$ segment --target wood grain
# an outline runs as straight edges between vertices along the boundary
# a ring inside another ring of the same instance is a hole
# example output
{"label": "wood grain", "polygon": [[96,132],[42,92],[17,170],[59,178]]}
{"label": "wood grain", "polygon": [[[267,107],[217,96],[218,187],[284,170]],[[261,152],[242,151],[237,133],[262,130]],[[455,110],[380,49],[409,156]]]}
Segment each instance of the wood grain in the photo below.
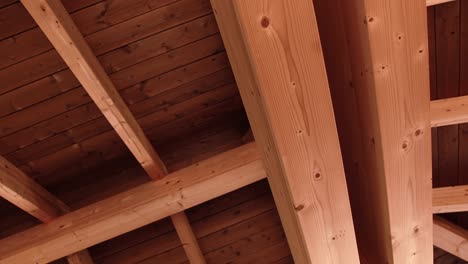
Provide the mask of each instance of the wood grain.
{"label": "wood grain", "polygon": [[434,245],[468,262],[468,247],[467,243],[468,237],[468,232],[462,228],[442,218],[438,217],[434,217]]}
{"label": "wood grain", "polygon": [[[16,206],[30,214],[45,223],[47,223],[60,216],[69,212],[70,210],[65,204],[21,171],[7,160],[0,156],[0,196],[7,200]],[[93,262],[87,250],[84,250],[73,254],[67,257],[70,264],[92,264]]]}
{"label": "wood grain", "polygon": [[353,191],[359,195],[362,210],[353,210],[356,225],[362,228],[360,233],[365,235],[358,241],[366,251],[361,252],[368,263],[432,263],[432,221],[431,198],[432,187],[431,144],[428,43],[426,5],[424,0],[409,1],[403,0],[360,0],[356,1],[340,1],[346,32],[347,46],[349,50],[352,73],[352,85],[356,90],[363,151],[357,163],[362,167],[358,183],[354,183],[359,192]]}
{"label": "wood grain", "polygon": [[456,124],[467,123],[468,121],[468,96],[460,96],[443,99],[440,99],[431,101],[431,126],[436,127],[447,126]]}
{"label": "wood grain", "polygon": [[235,1],[213,0],[212,4],[248,116],[265,165],[273,193],[294,258],[297,263],[358,263],[359,261],[340,151],[324,63],[314,13],[314,9],[311,1]]}
{"label": "wood grain", "polygon": [[461,212],[468,212],[468,185],[458,185],[460,186],[442,187],[433,189],[433,213],[436,214],[442,213]]}
{"label": "wood grain", "polygon": [[105,72],[92,51],[74,24],[68,13],[60,2],[52,0],[34,1],[24,0],[22,2],[60,54],[90,96],[106,117],[112,126],[121,137],[140,163],[152,178],[159,178],[166,174],[164,165],[146,137],[125,103],[120,96],[112,82]]}

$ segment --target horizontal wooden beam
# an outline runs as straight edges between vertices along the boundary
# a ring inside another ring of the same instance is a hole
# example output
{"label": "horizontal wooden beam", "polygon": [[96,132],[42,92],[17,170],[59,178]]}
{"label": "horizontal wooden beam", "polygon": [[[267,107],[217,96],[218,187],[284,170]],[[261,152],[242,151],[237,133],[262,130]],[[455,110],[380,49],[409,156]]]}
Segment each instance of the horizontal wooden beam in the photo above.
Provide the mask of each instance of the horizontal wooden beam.
{"label": "horizontal wooden beam", "polygon": [[459,96],[461,97],[456,97],[431,101],[431,127],[437,127],[450,125],[464,123],[468,122],[468,96]]}
{"label": "horizontal wooden beam", "polygon": [[426,0],[426,4],[427,6],[431,6],[444,3],[455,1],[456,0]]}
{"label": "horizontal wooden beam", "polygon": [[464,185],[460,186],[456,186],[437,188],[433,189],[433,213],[436,214],[443,213],[464,212],[468,211],[468,185]]}
{"label": "horizontal wooden beam", "polygon": [[41,225],[4,239],[0,241],[0,264],[47,263],[151,223],[250,184],[266,177],[255,143],[250,143],[170,174],[161,180],[150,182],[117,195],[65,215],[54,220],[47,224]]}
{"label": "horizontal wooden beam", "polygon": [[435,246],[448,252],[468,262],[468,231],[440,217],[434,217],[433,227],[434,245]]}

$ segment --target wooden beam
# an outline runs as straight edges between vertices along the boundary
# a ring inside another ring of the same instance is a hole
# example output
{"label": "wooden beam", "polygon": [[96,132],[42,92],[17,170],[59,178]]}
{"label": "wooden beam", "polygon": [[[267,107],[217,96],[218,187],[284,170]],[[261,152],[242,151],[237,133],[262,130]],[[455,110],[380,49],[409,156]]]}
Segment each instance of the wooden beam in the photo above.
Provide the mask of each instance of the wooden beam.
{"label": "wooden beam", "polygon": [[69,264],[92,264],[94,263],[88,251],[87,250],[83,250],[76,253],[74,253],[71,255],[67,256],[67,260]]}
{"label": "wooden beam", "polygon": [[128,232],[225,194],[253,183],[266,177],[255,143],[251,143],[221,154],[170,174],[163,179],[147,183],[117,195],[67,214],[44,224],[6,238],[0,241],[0,264],[46,263]]}
{"label": "wooden beam", "polygon": [[166,174],[164,165],[150,143],[145,136],[142,130],[102,67],[96,57],[79,31],[68,13],[62,4],[60,0],[20,0],[53,45],[93,100],[116,131],[143,167],[153,179],[158,179]]}
{"label": "wooden beam", "polygon": [[36,182],[25,174],[19,169],[4,158],[0,156],[0,196],[7,200],[16,206],[43,222],[46,223],[70,211],[66,205]]}
{"label": "wooden beam", "polygon": [[187,218],[186,214],[182,211],[175,214],[171,216],[171,219],[187,257],[190,263],[195,264],[205,264],[206,262],[204,255],[201,250],[197,239],[194,234],[190,223]]}
{"label": "wooden beam", "polygon": [[434,246],[444,250],[468,262],[468,231],[440,217],[434,217],[434,229],[433,233],[434,239]]}
{"label": "wooden beam", "polygon": [[439,4],[441,4],[454,1],[456,0],[426,0],[426,4],[427,6],[431,6]]}
{"label": "wooden beam", "polygon": [[[41,221],[47,223],[60,216],[70,211],[70,209],[61,201],[28,176],[7,160],[0,156],[0,196],[7,200],[24,211],[30,214]],[[69,264],[92,264],[93,262],[88,251],[84,250],[85,251],[78,252],[67,257]]]}
{"label": "wooden beam", "polygon": [[456,97],[431,101],[431,126],[434,127],[446,126],[455,124],[468,123],[468,96],[459,96],[461,97]]}
{"label": "wooden beam", "polygon": [[[167,169],[148,139],[107,75],[69,15],[59,0],[23,0],[22,2],[72,71],[121,138],[152,179],[157,180],[167,175]],[[183,245],[191,263],[205,263],[197,242],[187,221],[179,221],[185,218],[184,212],[180,212],[178,216],[174,216],[174,225],[182,241],[192,241]]]}
{"label": "wooden beam", "polygon": [[242,140],[244,143],[248,143],[254,141],[253,133],[251,128],[249,128],[246,133],[242,136]]}
{"label": "wooden beam", "polygon": [[312,1],[308,0],[285,0],[281,1],[259,0],[211,0],[212,4],[249,119],[265,165],[269,181],[293,256],[296,263],[359,263],[353,224],[329,90]]}
{"label": "wooden beam", "polygon": [[173,223],[176,228],[176,231],[180,239],[188,258],[191,263],[198,264],[206,263],[204,256],[198,244],[197,239],[194,234],[189,221],[185,213],[179,213],[172,216],[171,217]]}
{"label": "wooden beam", "polygon": [[468,211],[468,185],[464,185],[460,186],[456,186],[437,188],[433,189],[433,213],[436,214],[443,213],[464,212]]}
{"label": "wooden beam", "polygon": [[357,206],[353,207],[353,215],[355,222],[358,243],[368,250],[365,258],[371,263],[432,263],[432,192],[431,143],[428,46],[426,4],[424,0],[336,0],[341,6],[339,13],[332,13],[327,16],[342,18],[347,42],[332,44],[337,49],[348,49],[352,76],[349,89],[355,89],[358,108],[358,124],[361,128],[362,152],[352,169],[357,171],[357,177],[353,178],[352,193],[360,195],[355,197]]}

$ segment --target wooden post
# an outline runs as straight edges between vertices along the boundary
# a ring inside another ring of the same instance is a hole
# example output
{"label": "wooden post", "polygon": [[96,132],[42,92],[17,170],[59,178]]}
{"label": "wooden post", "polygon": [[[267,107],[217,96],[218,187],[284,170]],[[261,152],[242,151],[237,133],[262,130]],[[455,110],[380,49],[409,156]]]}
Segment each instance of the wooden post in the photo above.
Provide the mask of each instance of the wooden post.
{"label": "wooden post", "polygon": [[214,11],[255,137],[265,165],[269,181],[294,259],[296,263],[359,263],[351,213],[333,112],[317,26],[312,1],[306,0],[255,0],[212,0]]}
{"label": "wooden post", "polygon": [[314,0],[341,7],[322,15],[326,18],[342,19],[344,33],[337,30],[329,34],[346,34],[336,39],[345,39],[346,41],[325,42],[324,45],[338,51],[347,50],[349,58],[342,58],[343,66],[335,62],[334,67],[347,68],[351,70],[352,75],[348,85],[337,87],[344,93],[352,93],[347,90],[352,89],[357,96],[347,98],[357,102],[357,111],[348,113],[349,120],[354,120],[362,143],[360,152],[348,169],[356,171],[352,176],[353,183],[349,185],[355,223],[358,242],[364,259],[371,263],[432,263],[432,256],[431,143],[427,21],[426,14],[426,4],[424,0],[407,1],[403,0]]}

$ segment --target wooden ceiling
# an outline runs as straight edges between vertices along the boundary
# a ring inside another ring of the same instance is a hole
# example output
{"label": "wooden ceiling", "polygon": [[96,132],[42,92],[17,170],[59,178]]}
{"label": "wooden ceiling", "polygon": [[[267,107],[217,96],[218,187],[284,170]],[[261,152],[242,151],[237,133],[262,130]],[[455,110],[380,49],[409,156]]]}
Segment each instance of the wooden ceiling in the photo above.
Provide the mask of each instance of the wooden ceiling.
{"label": "wooden ceiling", "polygon": [[[243,108],[209,1],[202,0],[112,1],[68,0],[63,3],[146,134],[158,150],[170,170],[175,170],[239,144],[241,137],[248,127]],[[19,1],[1,1],[0,6],[0,59],[0,153],[46,188],[75,208],[124,190],[147,179],[138,169],[133,157],[121,140]],[[2,215],[10,216],[2,222],[2,237],[35,224],[35,220],[2,202]]]}
{"label": "wooden ceiling", "polygon": [[[244,145],[253,138],[248,136],[249,124],[210,0],[61,0],[64,6],[143,131],[157,151],[170,173]],[[0,0],[0,154],[74,210],[126,191],[132,192],[148,183],[150,178],[116,131],[22,4],[15,0]],[[291,254],[298,256],[305,252],[307,244],[321,240],[326,244],[329,238],[324,232],[322,238],[312,235],[323,219],[312,218],[286,227],[286,233],[298,232],[290,251],[277,210],[277,205],[284,222],[300,213],[283,216],[292,203],[298,213],[305,205],[294,205],[294,192],[275,204],[272,198],[290,192],[290,185],[306,191],[304,181],[290,182],[287,188],[280,181],[300,166],[300,162],[278,175],[270,177],[273,195],[266,179],[189,209],[186,213],[208,263],[293,263]],[[352,62],[335,59],[349,56],[345,43],[349,40],[351,49],[363,40],[356,38],[344,39],[343,27],[327,16],[336,6],[328,2],[315,0],[315,5],[326,67],[316,49],[306,50],[307,59],[314,58],[316,68],[304,67],[308,74],[316,77],[312,83],[316,97],[327,99],[325,105],[310,104],[323,119],[334,120],[328,89],[320,90],[330,85],[351,201],[352,209],[356,211],[358,183],[363,166],[356,157],[361,155],[361,133],[376,134],[398,128],[389,124],[376,130],[359,131],[356,111],[355,88],[342,90],[350,84]],[[464,28],[468,17],[468,8],[459,1],[428,8],[429,41],[431,70],[431,100],[464,95],[463,83]],[[189,263],[183,247],[173,226],[167,217],[88,248],[95,263]],[[255,93],[267,94],[273,102],[276,94],[250,87],[248,78],[239,80],[239,73],[251,66],[245,53],[252,52],[280,70],[281,62],[262,49],[263,42],[253,37],[256,33],[244,25],[244,36],[222,34],[229,48],[238,52],[233,64],[248,111],[261,114],[249,115],[254,125],[263,129],[268,121],[280,127],[296,113],[287,107],[280,113],[259,103]],[[341,164],[331,157],[339,157],[340,151],[333,122],[325,122],[315,128],[323,142],[310,141],[307,146],[315,144],[307,153],[315,152],[323,143],[328,151],[317,150],[312,156],[330,155],[324,161],[325,171],[333,170],[333,185],[340,190],[324,194],[322,201],[328,200],[324,215],[328,216],[327,208],[334,208],[343,218],[325,220],[327,225],[347,226],[351,232],[343,240],[341,234],[336,236],[348,243],[339,245],[341,253],[358,259],[357,250],[351,246],[355,240]],[[466,156],[463,150],[464,125],[433,129],[433,155],[434,187],[466,184],[463,172]],[[0,197],[0,240],[42,223]],[[275,167],[284,154],[284,149],[292,148],[288,141],[281,146],[265,128],[259,146],[280,146],[282,150],[275,149],[273,160],[266,163],[267,170]],[[447,108],[457,103],[439,101],[437,115],[431,114],[432,127],[466,122],[447,118]],[[260,87],[270,89],[284,80],[279,77],[268,79],[254,76]],[[436,249],[435,263],[462,263],[462,261]],[[457,214],[448,219],[466,228],[466,216]],[[461,211],[458,204],[450,208],[442,201],[438,212]],[[438,189],[439,197],[455,194],[452,189]],[[219,11],[229,10],[221,0],[213,0]],[[358,241],[362,240],[363,221],[356,225]],[[245,19],[255,12],[243,10],[236,19]],[[250,38],[242,48],[235,47],[237,39]],[[265,29],[269,27],[270,21],[264,18],[259,23]],[[396,114],[384,108],[383,112],[391,120]],[[301,160],[301,154],[290,149],[289,154]],[[392,219],[391,227],[407,220]],[[322,170],[317,170],[315,180],[322,180]],[[430,208],[429,200],[424,200],[420,208]],[[451,224],[437,218],[438,227]],[[302,241],[301,232],[315,239]],[[430,160],[426,159],[410,165],[416,167]],[[435,0],[426,2],[433,5],[448,1]],[[392,210],[398,211],[398,205],[386,204]],[[318,220],[317,225],[302,225],[313,220]],[[417,90],[422,93],[415,101],[424,99],[425,91]],[[64,257],[53,263],[68,263]],[[337,200],[346,205],[338,209]],[[398,145],[401,138],[392,138]],[[457,193],[463,195],[464,189],[460,188]],[[227,27],[232,27],[226,15]],[[402,191],[395,186],[394,193]],[[303,19],[310,15],[302,12]],[[400,88],[402,94],[409,91]]]}

